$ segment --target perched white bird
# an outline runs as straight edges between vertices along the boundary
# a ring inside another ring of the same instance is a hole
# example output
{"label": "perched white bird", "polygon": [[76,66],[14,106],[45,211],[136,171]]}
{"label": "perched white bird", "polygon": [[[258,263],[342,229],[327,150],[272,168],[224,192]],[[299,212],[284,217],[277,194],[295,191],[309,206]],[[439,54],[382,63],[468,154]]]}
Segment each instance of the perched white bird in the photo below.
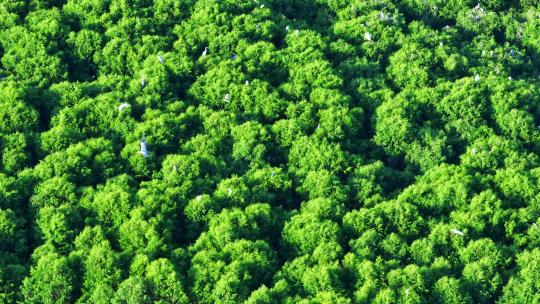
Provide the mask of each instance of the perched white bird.
{"label": "perched white bird", "polygon": [[299,34],[299,30],[297,30],[299,29],[295,30],[295,35],[298,36]]}
{"label": "perched white bird", "polygon": [[479,74],[475,75],[474,80],[476,82],[480,81],[480,79],[481,79],[479,75],[477,75]]}
{"label": "perched white bird", "polygon": [[224,100],[225,102],[229,102],[230,100],[230,96],[228,92],[226,95],[225,93]]}
{"label": "perched white bird", "polygon": [[145,79],[143,74],[141,77],[141,87],[144,88],[145,84]]}
{"label": "perched white bird", "polygon": [[485,11],[480,5],[479,3],[475,8],[476,12],[476,15],[478,19],[483,17],[485,15]]}
{"label": "perched white bird", "polygon": [[264,8],[264,4],[261,4],[260,7],[261,9]]}
{"label": "perched white bird", "polygon": [[444,31],[447,31],[451,29],[451,26],[447,25],[442,28]]}
{"label": "perched white bird", "polygon": [[122,111],[123,109],[131,107],[130,106],[130,104],[128,103],[124,103],[126,102],[122,103],[118,106],[118,111]]}
{"label": "perched white bird", "polygon": [[455,229],[451,229],[450,232],[457,235],[462,236],[464,236],[464,233],[462,231]]}
{"label": "perched white bird", "polygon": [[233,190],[230,188],[228,188],[228,196],[232,195]]}
{"label": "perched white bird", "polygon": [[477,21],[481,18],[484,17],[485,13],[484,9],[479,5],[481,4],[476,4],[478,5],[473,8],[472,17],[473,21]]}
{"label": "perched white bird", "polygon": [[272,172],[271,175],[273,178],[275,176],[275,172]]}
{"label": "perched white bird", "polygon": [[471,151],[472,154],[476,154],[477,153],[477,149],[473,148]]}
{"label": "perched white bird", "polygon": [[249,80],[246,80],[245,83],[246,86],[249,85]]}
{"label": "perched white bird", "polygon": [[173,171],[176,172],[177,170],[177,166],[175,165],[173,165]]}
{"label": "perched white bird", "polygon": [[513,79],[510,75],[508,78],[511,82]]}
{"label": "perched white bird", "polygon": [[206,57],[208,52],[208,47],[205,47],[204,51],[202,52],[201,57]]}
{"label": "perched white bird", "polygon": [[164,63],[164,58],[162,56],[158,55],[157,57],[159,62],[162,64]]}
{"label": "perched white bird", "polygon": [[143,155],[145,158],[148,157],[148,153],[146,145],[146,141],[145,137],[143,137],[140,142],[140,151],[138,151],[138,153]]}
{"label": "perched white bird", "polygon": [[535,223],[532,224],[532,225],[534,229],[537,229],[538,227],[539,226]]}
{"label": "perched white bird", "polygon": [[288,32],[290,28],[288,24],[285,29],[287,32]]}
{"label": "perched white bird", "polygon": [[202,195],[197,195],[196,200],[200,202],[202,198]]}
{"label": "perched white bird", "polygon": [[370,33],[368,32],[367,31],[364,35],[364,39],[367,41],[371,41],[372,39],[372,37]]}

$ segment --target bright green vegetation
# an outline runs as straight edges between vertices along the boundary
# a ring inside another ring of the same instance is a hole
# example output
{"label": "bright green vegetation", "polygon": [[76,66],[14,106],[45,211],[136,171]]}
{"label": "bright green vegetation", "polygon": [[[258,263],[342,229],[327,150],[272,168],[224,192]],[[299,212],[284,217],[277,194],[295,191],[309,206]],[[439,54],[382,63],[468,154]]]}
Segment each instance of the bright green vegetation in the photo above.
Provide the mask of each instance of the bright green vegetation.
{"label": "bright green vegetation", "polygon": [[430,303],[540,303],[540,6],[530,0],[461,0],[0,0],[0,299],[0,303]]}

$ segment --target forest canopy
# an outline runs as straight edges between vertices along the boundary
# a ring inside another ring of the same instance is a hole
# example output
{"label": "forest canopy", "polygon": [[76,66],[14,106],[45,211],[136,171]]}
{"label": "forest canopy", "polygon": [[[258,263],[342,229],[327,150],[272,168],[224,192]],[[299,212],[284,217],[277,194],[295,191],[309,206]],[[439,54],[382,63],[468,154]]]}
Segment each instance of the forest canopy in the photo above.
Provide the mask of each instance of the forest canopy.
{"label": "forest canopy", "polygon": [[530,0],[80,0],[0,0],[0,303],[337,303],[453,303],[540,303],[540,3]]}

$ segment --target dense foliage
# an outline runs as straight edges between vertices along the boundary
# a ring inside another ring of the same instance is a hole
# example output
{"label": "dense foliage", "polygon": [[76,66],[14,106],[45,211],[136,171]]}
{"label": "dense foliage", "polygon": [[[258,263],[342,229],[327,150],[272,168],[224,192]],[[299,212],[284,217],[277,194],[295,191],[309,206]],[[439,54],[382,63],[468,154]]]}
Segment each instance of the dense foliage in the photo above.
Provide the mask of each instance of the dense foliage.
{"label": "dense foliage", "polygon": [[1,0],[0,9],[0,303],[522,303],[540,303],[540,5],[531,0],[289,0]]}

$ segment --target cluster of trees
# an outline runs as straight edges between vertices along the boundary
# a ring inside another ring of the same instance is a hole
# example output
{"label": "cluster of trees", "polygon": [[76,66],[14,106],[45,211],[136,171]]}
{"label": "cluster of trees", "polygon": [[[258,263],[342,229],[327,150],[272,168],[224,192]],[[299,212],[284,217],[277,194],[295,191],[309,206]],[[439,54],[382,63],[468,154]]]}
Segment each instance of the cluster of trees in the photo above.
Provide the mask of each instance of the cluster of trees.
{"label": "cluster of trees", "polygon": [[[540,6],[533,0],[347,0],[325,1],[291,0],[13,0],[0,2],[0,303],[519,303],[538,303],[540,296]],[[138,152],[144,137],[148,154]]]}

